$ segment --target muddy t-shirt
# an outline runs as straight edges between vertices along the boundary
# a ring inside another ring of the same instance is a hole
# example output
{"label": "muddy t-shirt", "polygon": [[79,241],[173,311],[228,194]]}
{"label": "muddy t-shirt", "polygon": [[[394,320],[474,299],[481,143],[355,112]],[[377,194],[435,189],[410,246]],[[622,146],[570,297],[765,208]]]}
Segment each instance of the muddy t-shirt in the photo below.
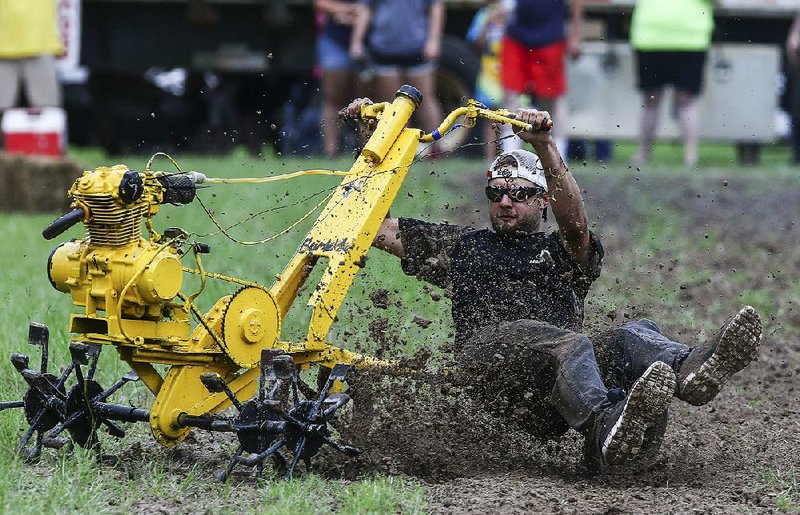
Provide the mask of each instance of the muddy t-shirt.
{"label": "muddy t-shirt", "polygon": [[448,290],[452,297],[452,314],[456,332],[456,344],[463,344],[478,328],[503,322],[524,319],[536,320],[573,331],[581,331],[584,314],[584,302],[590,286],[599,277],[604,252],[600,241],[591,233],[590,265],[582,270],[564,247],[557,231],[547,234],[542,232],[523,236],[510,236],[499,234],[487,229],[477,230],[461,226],[445,224],[433,224],[412,219],[400,218],[399,222],[401,239],[406,256],[401,263],[404,272]]}

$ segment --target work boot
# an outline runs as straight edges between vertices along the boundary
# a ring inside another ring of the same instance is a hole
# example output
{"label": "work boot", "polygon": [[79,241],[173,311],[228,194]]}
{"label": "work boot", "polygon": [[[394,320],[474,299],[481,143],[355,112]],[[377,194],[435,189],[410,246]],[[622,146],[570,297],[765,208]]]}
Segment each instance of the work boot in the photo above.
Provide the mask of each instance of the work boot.
{"label": "work boot", "polygon": [[681,364],[677,373],[678,383],[677,397],[691,404],[698,406],[706,404],[716,396],[730,376],[741,370],[757,357],[761,339],[762,327],[759,316],[752,306],[745,306],[725,323],[717,335],[704,345],[692,348],[689,354]]}
{"label": "work boot", "polygon": [[607,466],[620,466],[639,453],[644,442],[646,433],[663,420],[670,402],[674,394],[676,382],[674,373],[671,367],[665,363],[659,361],[652,364],[634,383],[625,399],[614,404],[597,415],[591,434],[587,438],[586,458],[588,467],[595,472],[601,471]]}

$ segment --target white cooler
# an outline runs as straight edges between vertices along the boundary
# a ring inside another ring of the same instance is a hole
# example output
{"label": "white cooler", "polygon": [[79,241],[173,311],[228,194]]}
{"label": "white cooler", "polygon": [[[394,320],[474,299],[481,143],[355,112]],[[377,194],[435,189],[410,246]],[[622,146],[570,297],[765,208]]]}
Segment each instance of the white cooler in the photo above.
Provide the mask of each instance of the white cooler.
{"label": "white cooler", "polygon": [[57,107],[47,107],[45,108],[18,108],[8,109],[3,113],[1,130],[3,134],[4,149],[7,153],[16,154],[56,156],[64,155],[66,140],[66,115],[64,109]]}

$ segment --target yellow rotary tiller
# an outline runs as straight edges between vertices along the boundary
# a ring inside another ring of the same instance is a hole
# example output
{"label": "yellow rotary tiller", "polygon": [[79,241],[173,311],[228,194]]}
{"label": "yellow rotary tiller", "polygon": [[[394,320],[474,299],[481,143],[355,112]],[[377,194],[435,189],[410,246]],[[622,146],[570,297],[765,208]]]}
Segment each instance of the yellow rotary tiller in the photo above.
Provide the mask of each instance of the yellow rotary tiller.
{"label": "yellow rotary tiller", "polygon": [[[344,177],[290,261],[270,287],[205,272],[199,256],[209,251],[208,245],[187,242],[188,233],[175,227],[156,233],[152,221],[162,204],[187,204],[193,201],[199,183],[236,182],[228,179],[210,179],[197,172],[170,174],[150,171],[138,172],[121,165],[86,171],[69,190],[74,210],[53,222],[42,233],[50,240],[80,221],[86,226],[87,237],[59,244],[48,259],[49,280],[58,291],[69,293],[81,312],[71,314],[69,324],[71,361],[58,376],[48,371],[49,330],[44,324],[31,323],[28,342],[42,348],[39,370],[31,368],[28,356],[14,353],[10,360],[29,386],[23,400],[0,403],[0,409],[23,408],[29,427],[16,448],[28,458],[39,457],[43,446],[59,448],[71,441],[85,447],[95,445],[100,425],[117,438],[126,434],[118,422],[148,422],[155,440],[166,447],[177,445],[195,428],[236,433],[240,446],[221,477],[226,478],[238,463],[253,467],[260,473],[269,456],[286,465],[290,477],[301,458],[308,468],[311,458],[326,444],[349,456],[359,449],[332,440],[327,420],[351,398],[340,390],[350,366],[395,369],[395,364],[334,346],[328,339],[329,330],[358,270],[412,163],[419,143],[439,139],[461,115],[466,126],[473,126],[478,116],[530,129],[506,111],[490,111],[474,101],[450,114],[431,135],[405,126],[422,97],[414,87],[403,86],[393,102],[363,106],[362,118],[378,119],[377,128],[348,172],[327,172]],[[299,291],[321,257],[325,262],[323,274],[307,303],[312,312],[306,339],[297,343],[281,340],[281,325]],[[199,293],[181,293],[185,273],[199,273],[203,285],[207,276],[222,277],[242,285],[237,293],[220,298],[207,313],[201,313],[193,302]],[[133,371],[107,389],[94,379],[101,348],[112,345]],[[155,397],[149,410],[107,402],[127,382],[141,380]],[[298,369],[321,366],[328,379],[317,393],[298,379]],[[180,260],[193,253],[198,269],[186,268]],[[219,414],[232,405],[239,411],[233,417]],[[141,234],[143,217],[148,236]],[[167,365],[162,373],[154,365]]]}

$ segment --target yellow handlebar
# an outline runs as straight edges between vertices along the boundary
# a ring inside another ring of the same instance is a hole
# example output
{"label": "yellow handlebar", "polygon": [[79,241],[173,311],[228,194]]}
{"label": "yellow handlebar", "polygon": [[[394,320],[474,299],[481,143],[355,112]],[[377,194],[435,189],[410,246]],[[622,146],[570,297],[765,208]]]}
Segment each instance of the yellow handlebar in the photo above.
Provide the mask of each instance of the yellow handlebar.
{"label": "yellow handlebar", "polygon": [[[470,101],[468,106],[461,107],[451,112],[439,126],[438,128],[431,133],[422,135],[419,141],[427,143],[435,141],[443,137],[453,125],[458,117],[465,116],[466,120],[465,126],[471,127],[475,125],[475,120],[478,116],[497,122],[507,124],[517,127],[525,131],[533,131],[533,125],[517,120],[515,114],[505,109],[492,110],[482,107],[476,102]],[[549,118],[545,123],[545,130],[549,131],[554,123]]]}
{"label": "yellow handlebar", "polygon": [[[490,110],[473,100],[469,100],[467,106],[460,107],[451,112],[443,121],[436,130],[420,137],[421,142],[429,143],[438,140],[450,130],[460,116],[464,116],[466,120],[465,126],[471,127],[475,125],[476,118],[481,117],[497,122],[514,126],[526,131],[533,131],[533,125],[515,119],[516,115],[506,109]],[[362,119],[379,119],[385,109],[392,104],[386,102],[367,104],[362,105],[360,114]],[[550,131],[553,125],[552,119],[548,119],[545,123],[545,130]]]}

